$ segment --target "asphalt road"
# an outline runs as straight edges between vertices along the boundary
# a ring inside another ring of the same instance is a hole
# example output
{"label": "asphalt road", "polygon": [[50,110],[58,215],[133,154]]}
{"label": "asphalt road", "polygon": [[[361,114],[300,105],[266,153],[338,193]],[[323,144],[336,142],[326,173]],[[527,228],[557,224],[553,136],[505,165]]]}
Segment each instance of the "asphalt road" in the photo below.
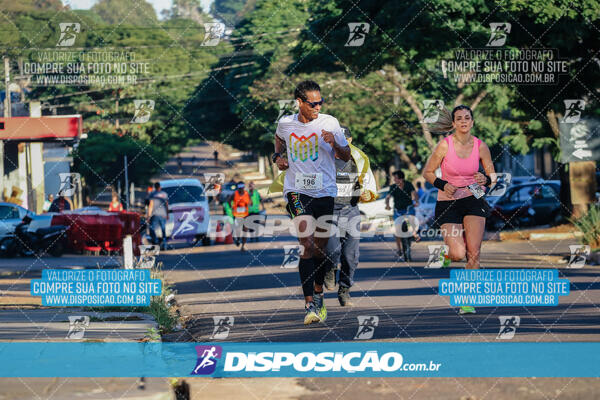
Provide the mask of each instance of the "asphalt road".
{"label": "asphalt road", "polygon": [[566,341],[595,341],[600,339],[598,313],[600,301],[600,285],[596,268],[565,269],[561,260],[568,251],[568,243],[559,241],[484,242],[482,250],[482,266],[489,268],[560,268],[560,277],[570,279],[570,295],[561,297],[559,305],[554,307],[478,307],[476,315],[457,315],[457,308],[449,306],[449,297],[437,295],[439,279],[449,278],[449,269],[424,269],[428,256],[427,246],[438,242],[424,242],[413,244],[413,262],[406,263],[395,256],[393,241],[360,241],[360,263],[352,290],[353,307],[340,307],[335,290],[326,292],[325,300],[329,313],[326,323],[303,327],[303,305],[297,269],[280,268],[284,256],[283,245],[296,243],[292,237],[264,238],[258,243],[249,243],[247,253],[242,253],[233,244],[172,250],[159,255],[167,279],[174,284],[182,313],[193,318],[187,331],[197,342],[210,340],[214,325],[213,316],[230,316],[235,320],[226,341],[352,341],[358,329],[358,316],[377,316],[379,320],[372,341],[413,341],[482,342],[495,341],[500,327],[499,316],[520,316],[521,321],[513,341],[553,342]]}

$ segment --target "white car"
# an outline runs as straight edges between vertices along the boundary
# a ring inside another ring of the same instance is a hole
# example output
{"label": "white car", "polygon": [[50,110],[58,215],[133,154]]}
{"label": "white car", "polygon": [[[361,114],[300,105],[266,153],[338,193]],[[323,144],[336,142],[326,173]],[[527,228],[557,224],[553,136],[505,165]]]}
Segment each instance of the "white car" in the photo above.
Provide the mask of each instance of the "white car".
{"label": "white car", "polygon": [[166,226],[166,232],[169,240],[195,242],[201,241],[203,245],[210,245],[210,239],[208,232],[210,219],[208,199],[205,193],[204,187],[200,181],[196,179],[174,179],[168,180],[160,181],[161,189],[168,194],[169,208],[169,214]]}

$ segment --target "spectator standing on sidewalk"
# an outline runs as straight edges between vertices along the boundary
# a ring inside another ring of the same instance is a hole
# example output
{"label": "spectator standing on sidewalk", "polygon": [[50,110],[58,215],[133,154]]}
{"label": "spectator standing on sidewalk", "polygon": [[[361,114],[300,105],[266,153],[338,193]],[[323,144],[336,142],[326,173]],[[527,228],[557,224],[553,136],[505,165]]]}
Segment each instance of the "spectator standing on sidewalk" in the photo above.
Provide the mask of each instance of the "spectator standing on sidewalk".
{"label": "spectator standing on sidewalk", "polygon": [[393,173],[394,184],[390,185],[389,192],[385,199],[386,210],[390,210],[389,201],[392,198],[394,202],[394,210],[393,212],[394,224],[400,227],[401,232],[396,232],[397,253],[398,257],[403,256],[406,262],[412,261],[411,252],[411,240],[419,241],[421,239],[415,231],[412,238],[404,237],[404,228],[407,218],[399,218],[406,215],[415,216],[415,209],[419,204],[419,199],[412,183],[406,181],[404,173],[399,170]]}
{"label": "spectator standing on sidewalk", "polygon": [[149,220],[149,225],[151,240],[153,244],[159,244],[156,233],[157,228],[161,228],[162,240],[161,249],[166,249],[167,238],[166,235],[166,221],[168,217],[168,195],[162,190],[159,182],[156,182],[154,186],[155,190],[149,195],[149,203],[147,217]]}
{"label": "spectator standing on sidewalk", "polygon": [[47,198],[44,202],[43,207],[43,212],[49,212],[50,207],[54,199],[54,198],[53,194],[49,194]]}
{"label": "spectator standing on sidewalk", "polygon": [[124,211],[123,206],[118,197],[118,194],[114,191],[112,195],[112,200],[109,206],[108,211],[111,212],[122,212]]}
{"label": "spectator standing on sidewalk", "polygon": [[60,193],[59,193],[57,198],[53,201],[49,209],[49,212],[54,212],[61,213],[65,211],[68,211],[73,209],[73,205],[71,201],[71,200],[64,196],[62,192]]}

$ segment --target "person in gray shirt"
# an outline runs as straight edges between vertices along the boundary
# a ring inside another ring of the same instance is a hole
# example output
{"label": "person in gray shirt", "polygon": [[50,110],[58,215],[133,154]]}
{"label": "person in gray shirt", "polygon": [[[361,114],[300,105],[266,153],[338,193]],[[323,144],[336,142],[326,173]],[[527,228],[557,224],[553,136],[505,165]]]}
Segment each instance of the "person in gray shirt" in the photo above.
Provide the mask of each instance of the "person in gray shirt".
{"label": "person in gray shirt", "polygon": [[167,238],[166,235],[166,222],[168,215],[168,197],[167,193],[161,190],[160,182],[156,182],[154,186],[155,190],[149,195],[149,204],[147,216],[149,220],[149,227],[152,244],[159,244],[159,242],[155,231],[160,227],[162,235],[162,240],[161,249],[166,249]]}
{"label": "person in gray shirt", "polygon": [[[347,162],[337,158],[335,159],[336,173],[336,184],[338,188],[338,193],[334,203],[334,215],[338,217],[338,224],[339,233],[330,237],[326,249],[326,273],[324,283],[327,289],[331,290],[335,288],[337,267],[341,260],[341,268],[337,282],[339,282],[338,299],[341,306],[352,306],[350,294],[350,288],[354,283],[353,278],[359,259],[359,246],[360,236],[351,235],[351,231],[358,232],[360,231],[358,226],[351,230],[349,224],[360,222],[360,212],[357,205],[360,195],[360,185],[358,181],[358,168],[352,156]],[[350,144],[351,138],[349,128],[342,126],[346,139]]]}

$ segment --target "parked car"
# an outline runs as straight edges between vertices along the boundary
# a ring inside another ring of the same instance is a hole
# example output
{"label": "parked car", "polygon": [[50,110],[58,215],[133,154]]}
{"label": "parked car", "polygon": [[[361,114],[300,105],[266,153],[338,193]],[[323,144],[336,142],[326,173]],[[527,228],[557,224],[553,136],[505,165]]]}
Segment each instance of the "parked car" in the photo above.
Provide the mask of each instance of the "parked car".
{"label": "parked car", "polygon": [[36,215],[34,213],[18,205],[12,203],[0,202],[0,240],[14,232],[17,225],[21,223],[23,218],[27,215],[32,216]]}
{"label": "parked car", "polygon": [[559,197],[560,191],[560,181],[538,181],[512,186],[507,190],[505,194],[498,199],[492,207],[491,214],[487,221],[488,228],[496,230],[504,227],[531,226],[552,223],[556,224],[562,221],[561,205]]}
{"label": "parked car", "polygon": [[533,176],[512,176],[510,181],[512,186],[513,185],[518,185],[528,183],[532,183],[538,181],[543,181],[543,179],[539,177]]}
{"label": "parked car", "polygon": [[183,240],[196,243],[200,241],[204,245],[211,245],[208,233],[210,219],[208,199],[205,193],[204,187],[200,181],[196,179],[174,179],[169,180],[160,181],[161,189],[167,193],[169,204],[169,215],[166,226],[167,237],[171,240]]}

